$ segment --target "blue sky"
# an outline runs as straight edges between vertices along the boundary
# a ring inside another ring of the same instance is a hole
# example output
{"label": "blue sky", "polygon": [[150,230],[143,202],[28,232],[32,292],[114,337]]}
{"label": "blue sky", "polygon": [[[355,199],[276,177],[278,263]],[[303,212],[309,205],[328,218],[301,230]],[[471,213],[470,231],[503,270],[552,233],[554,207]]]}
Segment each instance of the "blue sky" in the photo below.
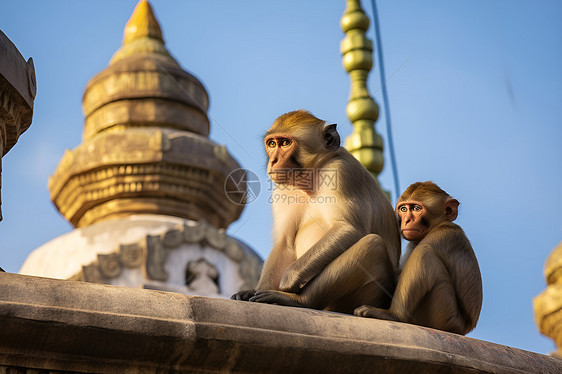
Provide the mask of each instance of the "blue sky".
{"label": "blue sky", "polygon": [[[397,162],[402,190],[415,181],[433,180],[461,202],[458,222],[470,238],[481,266],[484,288],[484,303],[478,326],[469,336],[542,353],[554,351],[554,343],[538,333],[533,317],[532,298],[544,290],[543,263],[562,238],[562,160],[560,106],[562,95],[562,1],[415,1],[378,1]],[[344,138],[352,131],[344,111],[349,93],[349,79],[342,67],[339,45],[343,35],[339,25],[346,1],[192,1],[151,0],[169,50],[182,66],[201,80],[210,95],[211,140],[225,145],[242,166],[257,173],[264,186],[258,199],[247,207],[239,220],[230,226],[229,233],[245,241],[265,258],[271,246],[271,220],[261,136],[279,114],[302,107],[335,124]],[[87,81],[103,69],[121,43],[123,29],[137,1],[1,0],[0,5],[0,28],[17,46],[24,57],[34,58],[38,89],[32,126],[3,160],[2,197],[4,220],[0,224],[0,265],[8,271],[17,272],[32,249],[72,229],[50,202],[46,183],[65,151],[80,144],[83,125],[81,98]],[[369,87],[377,102],[382,103],[377,65],[369,76]],[[384,150],[387,163],[379,179],[384,187],[391,190],[393,185],[388,153]],[[382,107],[376,130],[387,140]],[[370,14],[370,1],[363,1],[363,8]],[[368,37],[375,39],[370,27]]]}

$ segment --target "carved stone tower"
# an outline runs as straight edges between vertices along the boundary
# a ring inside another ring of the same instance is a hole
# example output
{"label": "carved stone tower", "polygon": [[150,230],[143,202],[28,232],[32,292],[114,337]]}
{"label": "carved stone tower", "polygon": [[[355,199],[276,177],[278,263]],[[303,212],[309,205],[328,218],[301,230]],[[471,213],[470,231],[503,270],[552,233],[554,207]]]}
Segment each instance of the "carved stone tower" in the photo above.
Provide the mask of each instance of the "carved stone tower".
{"label": "carved stone tower", "polygon": [[30,255],[20,271],[27,274],[76,279],[111,284],[172,290],[186,293],[228,296],[242,287],[252,286],[257,281],[261,259],[246,245],[226,235],[224,231],[242,212],[243,200],[232,200],[237,196],[243,197],[246,190],[245,182],[236,183],[229,175],[241,168],[224,147],[209,140],[208,95],[201,82],[182,68],[166,49],[160,27],[148,2],[140,0],[125,28],[122,47],[113,55],[108,67],[92,78],[86,87],[83,97],[85,120],[82,143],[72,150],[67,151],[49,181],[51,198],[58,210],[77,229],[42,246]]}
{"label": "carved stone tower", "polygon": [[224,148],[208,140],[209,122],[207,117],[208,97],[203,85],[194,77],[182,69],[165,48],[160,28],[147,1],[141,1],[137,6],[124,31],[123,45],[114,55],[108,67],[90,80],[84,92],[83,105],[85,120],[82,144],[65,154],[49,183],[52,200],[61,213],[76,227],[84,227],[100,221],[142,213],[164,214],[196,220],[204,219],[217,227],[225,228],[240,215],[243,205],[232,203],[224,192],[224,182],[229,173],[240,167]]}

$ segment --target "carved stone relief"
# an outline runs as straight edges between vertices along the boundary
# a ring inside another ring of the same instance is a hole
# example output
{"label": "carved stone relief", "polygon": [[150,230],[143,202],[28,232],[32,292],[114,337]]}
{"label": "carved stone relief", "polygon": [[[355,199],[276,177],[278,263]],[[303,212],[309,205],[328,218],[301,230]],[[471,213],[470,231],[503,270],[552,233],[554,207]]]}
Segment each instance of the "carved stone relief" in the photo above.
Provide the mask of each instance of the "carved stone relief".
{"label": "carved stone relief", "polygon": [[[96,262],[83,266],[82,272],[71,278],[97,283],[107,283],[121,274],[124,268],[137,269],[142,267],[147,279],[157,281],[166,282],[169,275],[164,267],[169,251],[174,250],[185,244],[198,244],[202,246],[208,246],[223,253],[234,262],[239,264],[238,272],[243,281],[243,288],[252,288],[256,286],[261,270],[262,262],[256,254],[248,252],[235,240],[227,235],[223,229],[217,229],[204,221],[200,221],[193,224],[186,224],[167,231],[159,235],[148,235],[140,242],[128,244],[122,244],[114,253],[106,254],[99,254]],[[218,279],[219,275],[215,266],[203,258],[196,261],[190,261],[186,266],[186,286],[196,291],[209,290],[219,294]]]}
{"label": "carved stone relief", "polygon": [[219,281],[219,273],[216,267],[204,258],[201,258],[196,261],[191,261],[187,264],[186,271],[186,286],[190,289],[201,294],[220,294]]}
{"label": "carved stone relief", "polygon": [[[31,57],[26,62],[16,47],[7,36],[0,31],[0,76],[0,189],[1,187],[1,159],[16,143],[20,135],[28,129],[31,124],[32,120],[34,101],[36,90],[35,68]],[[2,219],[1,208],[0,210],[0,222]]]}

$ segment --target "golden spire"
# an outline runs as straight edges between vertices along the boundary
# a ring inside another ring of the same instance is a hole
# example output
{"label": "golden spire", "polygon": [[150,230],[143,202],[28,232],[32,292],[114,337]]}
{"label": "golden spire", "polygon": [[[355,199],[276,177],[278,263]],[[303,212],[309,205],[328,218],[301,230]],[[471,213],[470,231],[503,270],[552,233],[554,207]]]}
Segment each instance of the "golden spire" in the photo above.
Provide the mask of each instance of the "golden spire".
{"label": "golden spire", "polygon": [[348,117],[354,126],[353,132],[345,141],[346,148],[376,177],[382,170],[384,164],[383,153],[383,144],[381,136],[375,132],[374,124],[378,117],[379,111],[378,106],[370,95],[367,85],[367,78],[373,64],[372,54],[373,48],[372,42],[365,35],[369,25],[369,20],[361,7],[360,0],[347,0],[346,10],[341,20],[341,26],[346,35],[341,44],[344,68],[348,71],[351,81],[351,91],[349,100],[346,110]]}
{"label": "golden spire", "polygon": [[155,17],[149,2],[145,0],[141,0],[135,8],[132,15],[127,23],[124,31],[123,44],[127,44],[138,38],[147,37],[157,39],[164,43],[160,27]]}
{"label": "golden spire", "polygon": [[135,55],[146,54],[156,54],[168,57],[173,63],[177,64],[165,47],[165,43],[162,34],[160,26],[148,1],[141,0],[135,8],[124,30],[123,37],[123,44],[120,49],[116,51],[110,62],[110,65],[125,58]]}

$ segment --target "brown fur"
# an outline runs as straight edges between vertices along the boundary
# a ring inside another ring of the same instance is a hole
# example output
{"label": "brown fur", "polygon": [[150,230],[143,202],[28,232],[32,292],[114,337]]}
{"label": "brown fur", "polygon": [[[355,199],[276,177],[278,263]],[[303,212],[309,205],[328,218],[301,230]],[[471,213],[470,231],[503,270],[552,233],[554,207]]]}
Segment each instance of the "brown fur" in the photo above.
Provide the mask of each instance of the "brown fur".
{"label": "brown fur", "polygon": [[418,204],[424,206],[419,218],[424,215],[430,226],[429,231],[422,239],[410,242],[403,260],[404,265],[399,277],[397,286],[390,308],[386,310],[366,305],[357,309],[354,314],[367,317],[407,322],[465,335],[475,327],[479,317],[482,303],[482,282],[478,263],[470,243],[462,229],[450,220],[456,218],[458,202],[432,182],[419,182],[410,186],[398,200],[397,207],[402,228],[407,227],[403,221],[408,215],[398,209],[404,204]]}
{"label": "brown fur", "polygon": [[[388,305],[395,283],[395,274],[398,268],[400,249],[399,231],[391,204],[370,173],[347,151],[339,146],[339,138],[334,125],[325,126],[324,122],[306,111],[300,110],[281,115],[266,134],[265,143],[269,158],[268,173],[277,184],[273,194],[274,246],[264,266],[257,290],[243,291],[233,295],[234,299],[316,308],[352,313],[355,308],[366,303],[382,306]],[[311,189],[302,188],[302,183],[309,180],[298,178],[299,169],[296,165],[313,172],[310,181]],[[326,185],[321,176],[332,178],[336,185]],[[282,171],[291,175],[289,182]]]}

